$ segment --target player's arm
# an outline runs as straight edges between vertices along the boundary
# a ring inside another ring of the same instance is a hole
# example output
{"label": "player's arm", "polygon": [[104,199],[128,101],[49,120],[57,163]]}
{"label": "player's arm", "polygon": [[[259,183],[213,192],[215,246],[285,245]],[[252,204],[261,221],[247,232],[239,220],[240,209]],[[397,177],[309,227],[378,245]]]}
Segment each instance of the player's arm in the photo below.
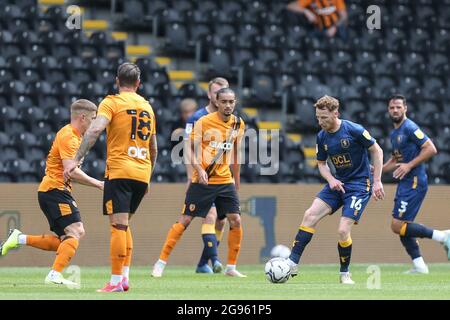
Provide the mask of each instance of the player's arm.
{"label": "player's arm", "polygon": [[384,164],[382,169],[382,173],[385,173],[393,171],[396,167],[397,162],[395,158],[391,156],[388,161]]}
{"label": "player's arm", "polygon": [[290,2],[287,6],[287,9],[293,12],[297,13],[304,14],[309,21],[311,23],[315,23],[317,18],[316,17],[313,12],[306,8],[307,6],[311,1],[302,1],[302,5],[300,5],[299,1],[292,1],[294,2]]}
{"label": "player's arm", "polygon": [[183,141],[184,145],[183,152],[184,162],[186,167],[187,179],[187,181],[188,185],[191,181],[194,168],[193,167],[192,162],[193,164],[192,157],[192,151],[190,143],[190,141],[186,139]]}
{"label": "player's arm", "polygon": [[[103,190],[104,182],[91,177],[79,168],[77,167],[72,171],[71,178],[72,181],[85,185],[98,188],[98,189]],[[72,159],[63,159],[62,161],[64,169],[66,169],[66,166],[71,163]]]}
{"label": "player's arm", "polygon": [[149,150],[150,148],[150,158],[152,169],[151,175],[153,173],[155,166],[157,158],[158,150],[157,145],[157,141],[156,134],[152,134],[150,137]]}
{"label": "player's arm", "polygon": [[339,18],[338,23],[337,21],[336,25],[339,26],[346,24],[348,20],[348,14],[346,8],[345,3],[343,0],[339,0],[338,3],[337,7]]}
{"label": "player's arm", "polygon": [[110,121],[109,119],[102,115],[99,115],[92,123],[91,125],[84,135],[80,146],[74,159],[79,163],[95,143],[98,138],[108,125]]}
{"label": "player's arm", "polygon": [[344,184],[344,183],[337,179],[333,176],[329,167],[326,161],[324,161],[318,160],[317,162],[319,171],[322,177],[328,182],[329,186],[332,190],[341,191],[339,192],[345,193]]}
{"label": "player's arm", "polygon": [[198,183],[206,185],[208,184],[208,175],[201,165],[201,161],[199,158],[199,154],[201,151],[201,141],[197,141],[193,139],[192,141],[191,139],[191,152],[192,158],[191,156],[192,161],[192,165],[194,169],[198,172],[199,179]]}
{"label": "player's arm", "polygon": [[433,142],[429,139],[421,145],[421,150],[419,154],[413,159],[407,163],[402,163],[396,164],[397,168],[393,174],[394,178],[403,179],[413,168],[426,161],[432,157],[437,154],[437,150]]}
{"label": "player's arm", "polygon": [[235,143],[233,147],[233,161],[231,166],[232,174],[234,179],[236,190],[239,190],[240,186],[240,149],[237,143]]}
{"label": "player's arm", "polygon": [[100,115],[94,120],[89,128],[84,135],[80,146],[73,160],[68,160],[66,167],[64,168],[64,172],[63,174],[66,181],[70,179],[72,173],[77,167],[81,160],[87,153],[97,140],[99,136],[109,123],[111,121],[103,115]]}
{"label": "player's arm", "polygon": [[373,193],[375,200],[382,200],[385,195],[383,187],[381,180],[381,176],[383,167],[383,151],[379,145],[375,141],[368,149],[370,153],[373,164],[374,169],[373,176],[374,183],[373,188]]}

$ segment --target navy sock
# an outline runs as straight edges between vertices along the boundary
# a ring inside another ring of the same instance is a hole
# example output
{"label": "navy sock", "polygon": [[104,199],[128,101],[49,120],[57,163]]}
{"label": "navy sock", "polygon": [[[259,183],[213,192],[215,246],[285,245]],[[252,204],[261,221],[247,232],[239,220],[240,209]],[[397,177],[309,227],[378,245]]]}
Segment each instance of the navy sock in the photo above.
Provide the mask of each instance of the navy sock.
{"label": "navy sock", "polygon": [[402,236],[411,237],[427,238],[431,239],[433,234],[433,230],[421,224],[413,223],[407,223],[405,231],[403,235],[401,234]]}
{"label": "navy sock", "polygon": [[198,266],[201,266],[207,264],[209,259],[211,259],[211,260],[214,265],[214,262],[218,260],[217,246],[217,242],[215,234],[202,234],[202,238],[204,243],[204,247]]}
{"label": "navy sock", "polygon": [[340,260],[340,272],[348,272],[351,258],[352,248],[352,240],[350,239],[344,242],[338,242],[338,249]]}
{"label": "navy sock", "polygon": [[291,253],[289,259],[298,264],[300,260],[300,258],[304,250],[307,245],[311,240],[314,233],[314,229],[301,226],[296,236]]}
{"label": "navy sock", "polygon": [[405,248],[408,254],[413,260],[421,256],[420,249],[416,238],[412,237],[410,237],[400,236],[400,240],[403,245]]}

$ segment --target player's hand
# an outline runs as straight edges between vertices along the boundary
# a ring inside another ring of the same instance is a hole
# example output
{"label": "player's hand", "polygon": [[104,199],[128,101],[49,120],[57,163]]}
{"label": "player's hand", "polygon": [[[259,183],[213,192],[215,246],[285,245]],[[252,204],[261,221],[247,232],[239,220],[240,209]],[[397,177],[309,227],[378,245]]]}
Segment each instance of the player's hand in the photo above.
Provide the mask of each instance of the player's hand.
{"label": "player's hand", "polygon": [[102,192],[104,189],[104,181],[98,181],[98,186],[97,186]]}
{"label": "player's hand", "polygon": [[326,30],[326,34],[329,38],[333,38],[336,35],[337,31],[337,27],[335,26],[333,26],[331,27]]}
{"label": "player's hand", "polygon": [[412,169],[408,163],[397,163],[396,165],[397,169],[393,172],[393,177],[400,180],[404,178],[411,170]]}
{"label": "player's hand", "polygon": [[72,172],[77,168],[78,164],[78,163],[76,160],[72,159],[70,160],[68,160],[67,165],[66,164],[64,170],[63,175],[65,183],[71,179]]}
{"label": "player's hand", "polygon": [[208,176],[205,170],[202,169],[198,171],[199,178],[198,181],[199,183],[204,185],[208,185]]}
{"label": "player's hand", "polygon": [[332,190],[339,191],[345,194],[344,183],[339,180],[335,179],[333,179],[333,180],[329,182],[329,186]]}
{"label": "player's hand", "polygon": [[385,194],[382,182],[380,181],[375,181],[373,187],[372,193],[376,201],[381,200],[383,200],[385,196]]}

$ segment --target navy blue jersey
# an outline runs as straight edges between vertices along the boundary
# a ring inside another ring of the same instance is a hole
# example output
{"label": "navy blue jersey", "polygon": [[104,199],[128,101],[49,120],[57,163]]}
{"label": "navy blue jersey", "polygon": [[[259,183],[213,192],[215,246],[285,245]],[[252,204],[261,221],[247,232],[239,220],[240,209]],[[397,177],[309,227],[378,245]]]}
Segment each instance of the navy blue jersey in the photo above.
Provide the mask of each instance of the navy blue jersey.
{"label": "navy blue jersey", "polygon": [[360,125],[346,120],[342,120],[340,128],[336,132],[332,133],[322,130],[317,134],[317,160],[325,162],[329,156],[336,170],[336,178],[344,183],[349,181],[364,180],[364,184],[369,179],[371,180],[370,164],[367,149],[375,143],[375,139],[370,136],[369,132]]}
{"label": "navy blue jersey", "polygon": [[[390,137],[393,150],[392,155],[395,159],[397,163],[407,163],[417,157],[421,150],[421,146],[429,139],[413,121],[406,118],[399,128],[392,130]],[[424,163],[421,163],[410,171],[402,180],[410,180],[416,177],[420,180],[427,180]]]}
{"label": "navy blue jersey", "polygon": [[197,121],[202,117],[209,114],[209,113],[206,108],[207,107],[205,107],[198,110],[190,117],[189,118],[186,123],[185,134],[185,139],[188,139],[190,134],[191,133],[195,123]]}

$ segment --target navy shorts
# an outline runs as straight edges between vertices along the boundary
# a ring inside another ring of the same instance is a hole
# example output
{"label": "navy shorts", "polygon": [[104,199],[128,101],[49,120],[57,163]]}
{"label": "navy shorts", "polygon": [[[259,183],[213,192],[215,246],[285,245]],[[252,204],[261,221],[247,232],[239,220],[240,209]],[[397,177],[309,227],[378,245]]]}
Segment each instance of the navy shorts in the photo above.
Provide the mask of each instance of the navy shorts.
{"label": "navy shorts", "polygon": [[240,213],[240,207],[239,198],[234,183],[228,184],[214,184],[204,185],[197,183],[191,183],[186,193],[185,203],[182,212],[184,214],[195,217],[205,217],[214,203],[217,210],[218,218],[221,219],[225,218],[228,213]]}
{"label": "navy shorts", "polygon": [[38,200],[40,207],[47,219],[51,230],[60,237],[65,235],[65,228],[73,223],[81,222],[80,212],[75,201],[70,192],[57,189],[53,189],[46,192],[38,192]]}
{"label": "navy shorts", "polygon": [[331,190],[328,184],[317,194],[317,197],[329,205],[332,211],[331,214],[332,214],[342,207],[342,216],[352,219],[358,222],[364,210],[368,203],[371,196],[372,188],[370,182],[363,183],[357,182],[358,183],[346,182],[344,185],[345,194],[339,191]]}
{"label": "navy shorts", "polygon": [[426,195],[428,188],[426,181],[417,183],[417,179],[416,182],[412,181],[405,181],[400,182],[397,189],[394,201],[394,207],[392,215],[395,219],[406,221],[414,221],[419,211],[423,201]]}

